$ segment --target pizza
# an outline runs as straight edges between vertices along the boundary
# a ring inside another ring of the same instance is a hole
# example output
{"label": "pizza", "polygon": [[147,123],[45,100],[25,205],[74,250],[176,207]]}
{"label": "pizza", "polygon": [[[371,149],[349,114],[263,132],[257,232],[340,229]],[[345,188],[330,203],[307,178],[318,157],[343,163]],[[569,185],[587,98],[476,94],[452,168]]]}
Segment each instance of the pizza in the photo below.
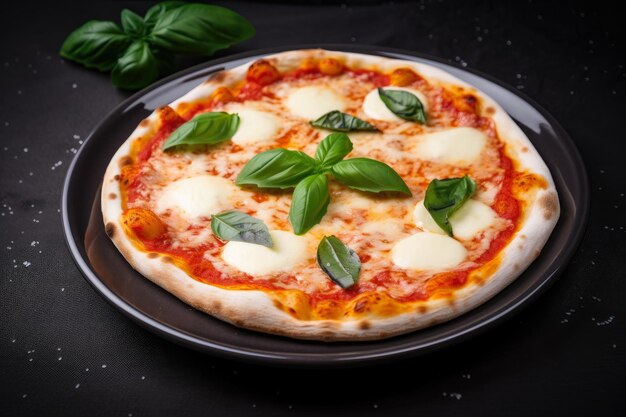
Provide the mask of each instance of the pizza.
{"label": "pizza", "polygon": [[148,279],[196,309],[243,328],[295,338],[329,341],[375,340],[414,331],[457,317],[487,301],[519,276],[539,254],[559,218],[559,198],[549,170],[525,134],[493,99],[443,70],[424,64],[369,55],[314,49],[280,53],[212,74],[205,82],[142,121],[111,159],[103,180],[101,200],[105,231],[131,266]]}

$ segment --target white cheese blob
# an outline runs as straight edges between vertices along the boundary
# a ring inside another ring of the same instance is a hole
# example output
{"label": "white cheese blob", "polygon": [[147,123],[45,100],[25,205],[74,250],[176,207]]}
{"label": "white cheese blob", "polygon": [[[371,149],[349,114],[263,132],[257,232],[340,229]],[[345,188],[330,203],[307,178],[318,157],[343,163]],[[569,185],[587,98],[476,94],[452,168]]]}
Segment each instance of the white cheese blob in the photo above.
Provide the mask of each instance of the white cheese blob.
{"label": "white cheese blob", "polygon": [[[365,113],[370,117],[377,120],[392,121],[398,122],[403,120],[394,114],[383,102],[380,97],[377,89],[373,89],[365,98],[362,106]],[[385,87],[384,90],[400,90],[409,92],[417,96],[422,103],[426,112],[428,108],[428,104],[426,96],[422,93],[414,89],[398,87]]]}
{"label": "white cheese blob", "polygon": [[230,109],[230,111],[239,115],[240,119],[240,123],[236,133],[232,138],[232,142],[243,147],[250,144],[265,144],[273,142],[280,127],[280,122],[277,117],[270,113],[242,107]]}
{"label": "white cheese blob", "polygon": [[[453,232],[454,237],[463,240],[469,240],[475,237],[478,233],[491,227],[497,221],[497,215],[490,207],[483,203],[476,200],[470,199],[463,204],[449,219]],[[425,207],[423,200],[415,205],[414,216],[414,221],[416,225],[430,232],[445,234],[445,232],[439,227]]]}
{"label": "white cheese blob", "polygon": [[157,212],[164,212],[168,210],[177,211],[181,216],[191,221],[196,220],[201,217],[208,217],[219,212],[231,207],[230,199],[236,189],[230,181],[218,176],[204,175],[177,180],[169,184],[163,189],[161,194],[157,201]]}
{"label": "white cheese blob", "polygon": [[464,261],[467,255],[467,251],[463,245],[454,239],[447,236],[428,232],[421,232],[401,240],[395,244],[391,251],[392,262],[397,266],[405,269],[439,271],[446,270],[454,267]]}
{"label": "white cheese blob", "polygon": [[291,91],[286,101],[286,105],[290,112],[305,119],[314,120],[327,113],[334,110],[343,111],[346,107],[346,103],[343,98],[336,93],[330,88],[318,86],[307,86]]}
{"label": "white cheese blob", "polygon": [[417,136],[418,142],[415,150],[420,159],[431,160],[458,165],[468,165],[476,161],[479,157],[487,141],[487,136],[482,132],[474,128],[460,127],[433,133]]}
{"label": "white cheese blob", "polygon": [[270,232],[274,246],[270,248],[261,245],[243,242],[233,241],[229,241],[224,247],[222,254],[222,258],[226,263],[239,270],[247,274],[254,276],[264,275],[281,272],[287,272],[293,270],[297,265],[301,264],[308,259],[307,242],[305,238],[285,231],[274,230]]}

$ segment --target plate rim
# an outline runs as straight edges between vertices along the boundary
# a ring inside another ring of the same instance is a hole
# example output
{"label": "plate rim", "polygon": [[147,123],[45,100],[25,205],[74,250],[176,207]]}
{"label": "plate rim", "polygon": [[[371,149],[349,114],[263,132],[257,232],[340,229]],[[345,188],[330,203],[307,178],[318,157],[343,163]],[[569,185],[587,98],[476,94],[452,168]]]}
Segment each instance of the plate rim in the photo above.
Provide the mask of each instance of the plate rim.
{"label": "plate rim", "polygon": [[[234,359],[257,364],[304,367],[314,367],[360,366],[425,354],[468,339],[483,333],[529,305],[541,295],[561,274],[573,256],[584,235],[588,221],[590,202],[589,195],[590,191],[588,175],[583,159],[570,135],[546,109],[532,98],[495,77],[472,68],[462,67],[453,62],[424,53],[403,49],[361,44],[326,43],[322,44],[300,44],[250,50],[206,61],[170,75],[133,94],[114,107],[93,127],[71,162],[65,175],[61,199],[62,222],[64,239],[74,262],[83,276],[101,297],[135,323],[165,339],[195,350],[229,359]],[[251,57],[295,50],[319,48],[343,52],[351,52],[377,56],[415,58],[436,62],[485,79],[514,94],[538,111],[550,124],[566,149],[573,165],[578,169],[581,205],[575,204],[579,227],[570,234],[563,248],[558,251],[559,259],[555,269],[533,289],[517,297],[498,313],[471,325],[466,329],[428,343],[403,349],[395,348],[372,349],[364,353],[353,352],[330,355],[326,353],[275,353],[217,343],[191,335],[152,318],[128,304],[112,290],[105,285],[83,257],[74,238],[74,232],[68,211],[68,197],[77,164],[92,137],[117,113],[151,92],[170,82],[207,68],[217,67],[221,64]]]}

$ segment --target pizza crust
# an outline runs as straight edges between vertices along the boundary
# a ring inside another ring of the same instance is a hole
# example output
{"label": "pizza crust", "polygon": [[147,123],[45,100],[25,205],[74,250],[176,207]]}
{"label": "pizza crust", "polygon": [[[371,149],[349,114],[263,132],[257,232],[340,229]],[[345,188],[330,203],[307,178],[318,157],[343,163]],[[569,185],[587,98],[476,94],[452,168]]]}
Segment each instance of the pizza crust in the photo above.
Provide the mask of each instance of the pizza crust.
{"label": "pizza crust", "polygon": [[[455,292],[453,299],[432,299],[414,304],[416,309],[390,317],[371,317],[348,320],[298,320],[275,306],[272,298],[260,290],[229,290],[203,283],[192,278],[174,264],[171,258],[160,254],[144,252],[135,247],[119,225],[122,213],[121,198],[110,198],[121,195],[117,177],[135,139],[146,134],[158,124],[158,110],[142,122],[115,154],[105,173],[102,190],[102,210],[105,229],[116,246],[134,269],[181,300],[197,309],[240,327],[296,338],[329,341],[354,341],[379,339],[410,332],[452,319],[484,303],[508,285],[526,269],[539,254],[558,220],[560,209],[554,182],[547,167],[530,141],[500,106],[488,96],[440,69],[423,64],[368,55],[318,50],[302,50],[286,52],[265,57],[282,72],[297,67],[301,60],[312,57],[338,57],[348,66],[376,68],[383,71],[399,67],[410,67],[427,78],[465,87],[479,97],[484,105],[493,109],[492,117],[496,124],[499,138],[507,144],[507,150],[518,164],[518,169],[538,174],[546,180],[547,187],[536,192],[527,204],[526,216],[510,243],[499,253],[497,271],[482,282],[471,282]],[[179,103],[206,98],[220,85],[232,86],[245,76],[249,64],[212,75],[209,79],[169,105],[175,109]]]}

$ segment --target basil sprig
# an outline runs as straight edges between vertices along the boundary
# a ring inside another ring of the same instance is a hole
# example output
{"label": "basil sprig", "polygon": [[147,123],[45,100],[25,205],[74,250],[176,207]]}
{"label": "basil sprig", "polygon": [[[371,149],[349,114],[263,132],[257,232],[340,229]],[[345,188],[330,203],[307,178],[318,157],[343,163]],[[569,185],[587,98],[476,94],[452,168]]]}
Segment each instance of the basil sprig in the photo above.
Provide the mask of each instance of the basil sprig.
{"label": "basil sprig", "polygon": [[316,150],[315,156],[315,160],[319,163],[321,168],[324,169],[330,167],[340,161],[352,151],[353,145],[348,136],[343,133],[334,133],[329,135],[321,141]]}
{"label": "basil sprig", "polygon": [[260,153],[247,162],[235,181],[237,185],[255,185],[261,188],[293,188],[302,180],[315,172],[316,165],[315,160],[302,152],[289,150],[282,148],[277,148]]}
{"label": "basil sprig", "polygon": [[453,231],[449,219],[475,192],[476,188],[476,183],[466,175],[466,176],[458,178],[452,178],[440,180],[436,179],[432,180],[426,190],[424,202],[425,207],[439,227],[452,237]]}
{"label": "basil sprig", "polygon": [[230,139],[236,132],[239,125],[240,119],[237,114],[231,114],[223,112],[209,112],[199,114],[176,129],[162,146],[162,150],[167,150],[176,146],[181,145],[214,144]]}
{"label": "basil sprig", "polygon": [[361,262],[359,257],[355,252],[334,236],[325,236],[320,242],[317,249],[317,260],[320,267],[329,277],[333,281],[345,289],[350,287],[356,283],[361,269]]}
{"label": "basil sprig", "polygon": [[312,126],[340,132],[359,131],[378,131],[378,129],[373,125],[356,117],[349,114],[343,113],[337,110],[334,110],[323,115],[317,119],[310,122]]}
{"label": "basil sprig", "polygon": [[72,32],[65,40],[59,53],[62,57],[87,67],[103,71],[111,71],[111,81],[119,88],[132,90],[144,87],[173,70],[174,54],[193,54],[210,55],[217,51],[249,38],[255,34],[254,28],[245,18],[226,8],[204,4],[188,4],[177,1],[166,1],[151,7],[143,18],[128,9],[124,9],[121,14],[121,27],[114,22],[93,20],[87,22]]}
{"label": "basil sprig", "polygon": [[308,177],[299,182],[295,188],[293,194],[289,214],[289,219],[295,234],[300,235],[305,233],[321,221],[327,210],[330,200],[330,196],[328,188],[328,178],[323,174],[316,174]]}
{"label": "basil sprig", "polygon": [[341,161],[332,166],[331,172],[336,179],[352,188],[362,191],[373,192],[380,192],[387,191],[398,192],[410,195],[411,193],[407,185],[395,171],[387,165],[379,161],[367,158],[354,158]]}
{"label": "basil sprig", "polygon": [[414,121],[422,124],[426,124],[426,113],[423,104],[417,96],[407,91],[378,88],[378,92],[379,96],[388,109],[397,116],[405,120]]}
{"label": "basil sprig", "polygon": [[261,188],[295,188],[289,215],[289,219],[295,234],[303,234],[319,223],[325,214],[330,200],[327,174],[331,174],[338,180],[349,187],[364,191],[373,192],[390,191],[411,194],[410,190],[399,175],[389,166],[381,162],[366,158],[344,159],[354,146],[345,133],[333,133],[325,138],[318,146],[314,159],[301,152],[278,148],[263,152],[255,156],[243,167],[236,180],[237,185],[255,185]]}
{"label": "basil sprig", "polygon": [[262,245],[271,248],[273,245],[272,239],[268,229],[264,222],[245,213],[233,210],[229,210],[212,216],[211,221],[211,228],[214,234],[222,240],[231,241],[238,241]]}

